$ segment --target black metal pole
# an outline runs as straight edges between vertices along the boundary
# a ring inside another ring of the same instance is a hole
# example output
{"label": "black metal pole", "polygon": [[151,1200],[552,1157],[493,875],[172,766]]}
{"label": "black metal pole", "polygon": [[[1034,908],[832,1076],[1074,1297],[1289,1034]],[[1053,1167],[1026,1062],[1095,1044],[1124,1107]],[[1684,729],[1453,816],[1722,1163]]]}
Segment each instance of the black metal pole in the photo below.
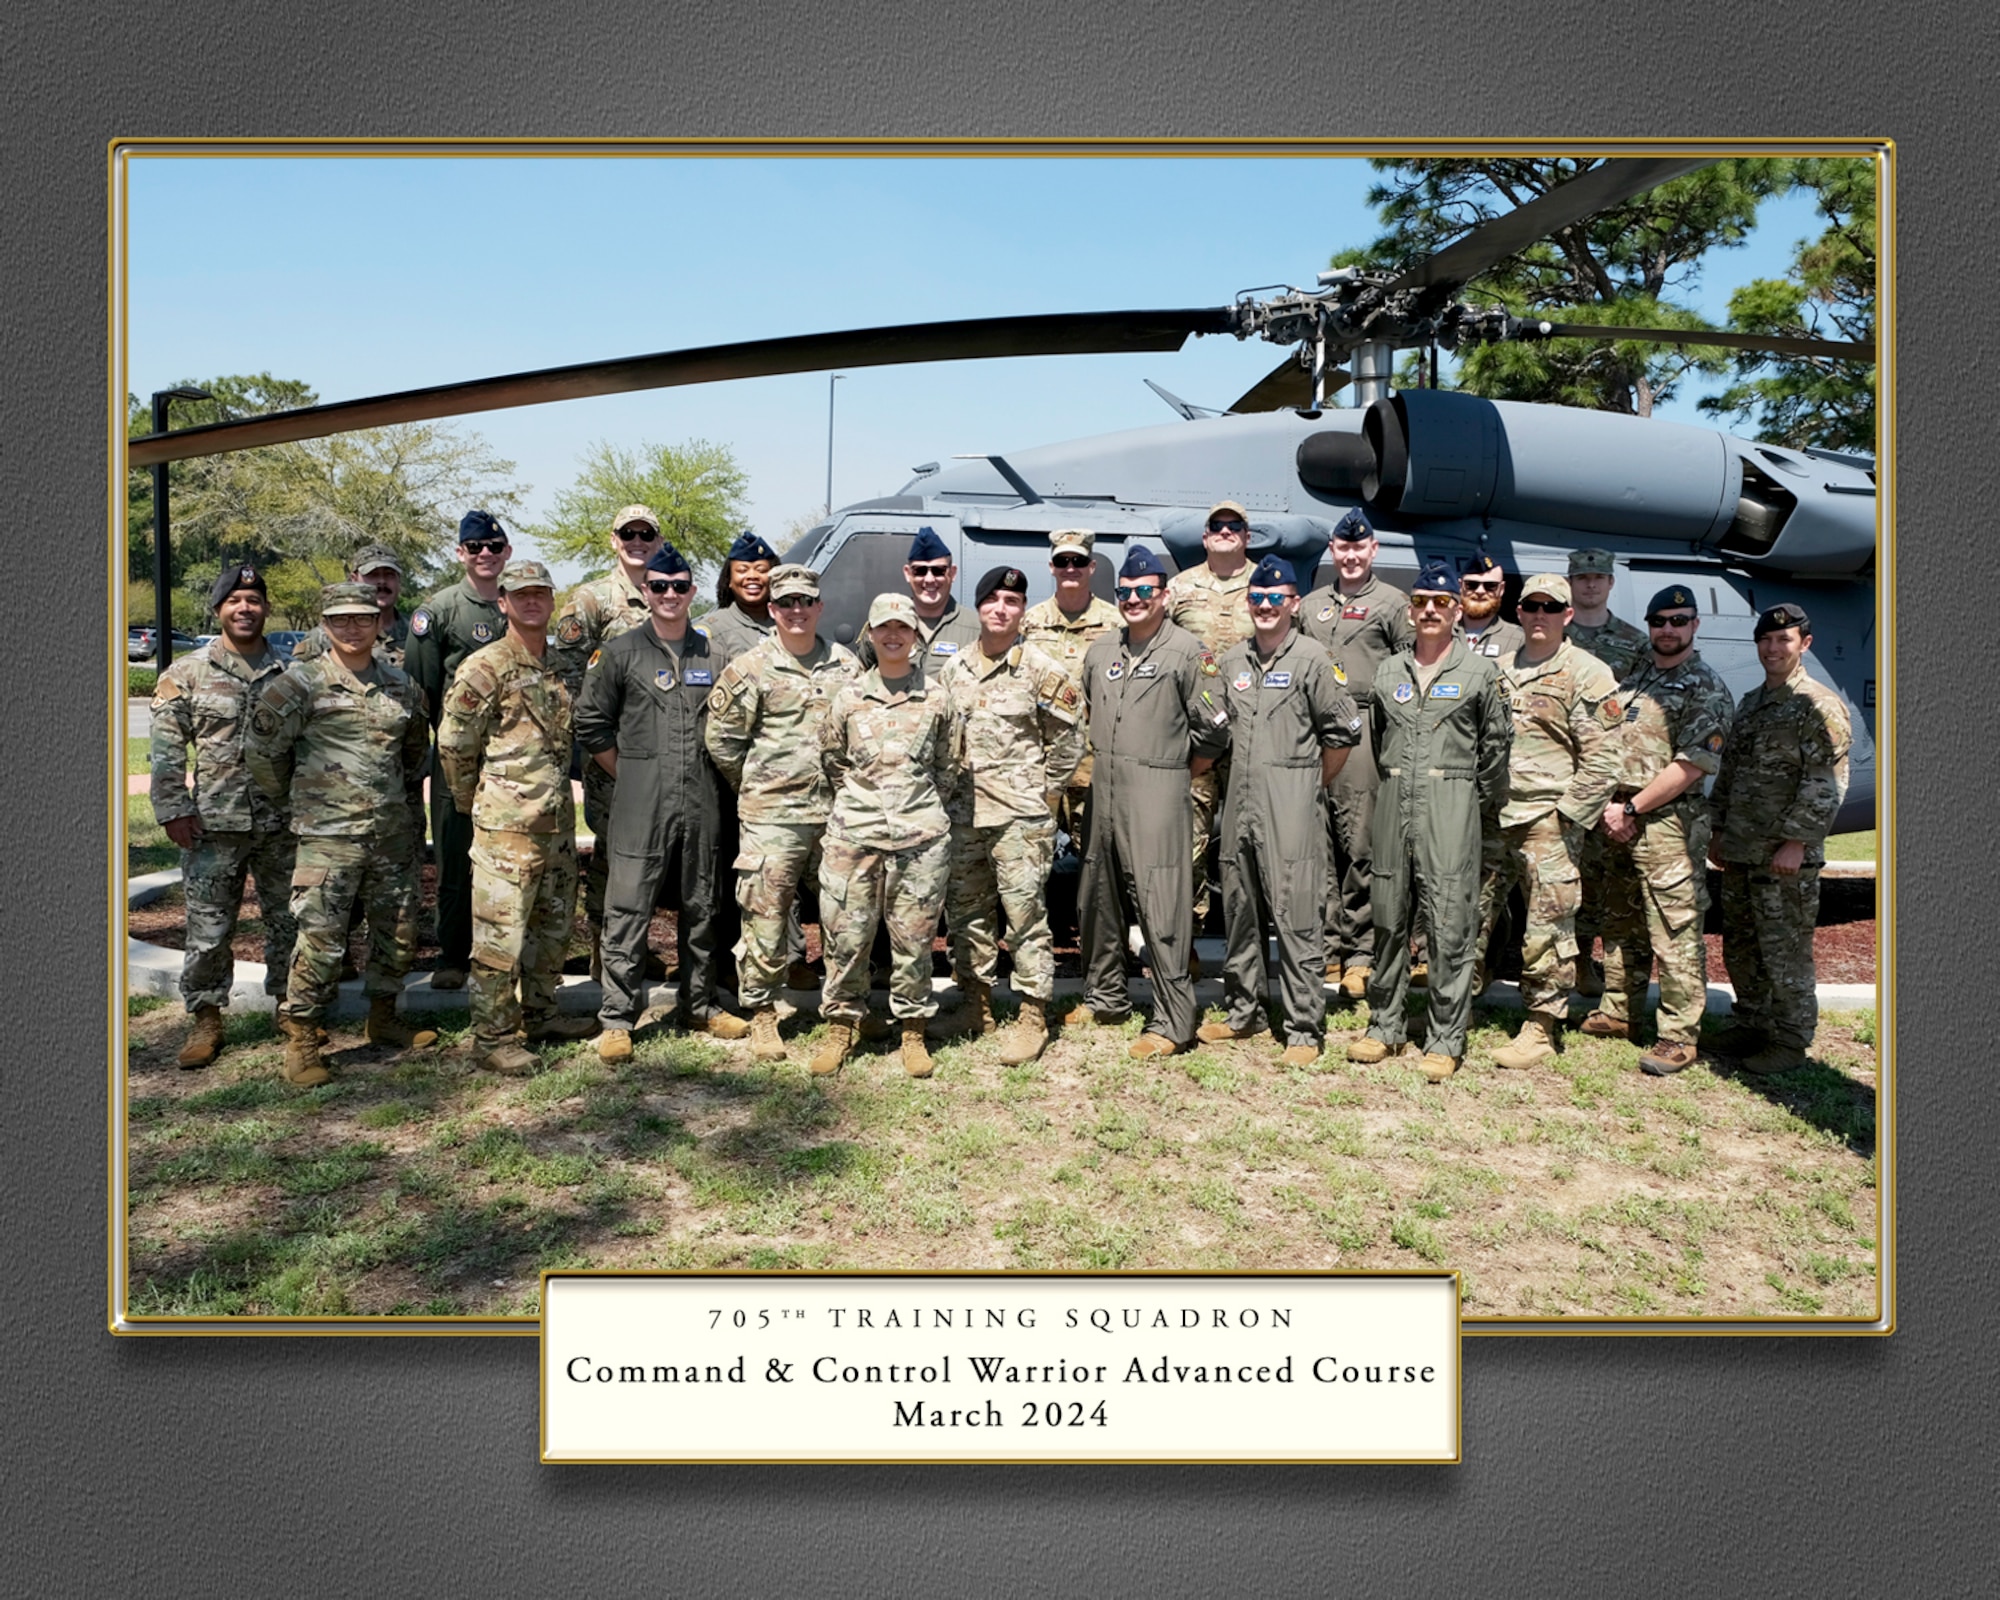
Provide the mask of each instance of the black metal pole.
{"label": "black metal pole", "polygon": [[[154,576],[156,595],[156,642],[155,667],[162,672],[172,661],[171,593],[171,563],[168,480],[169,463],[159,462],[151,467],[155,551]],[[162,391],[152,395],[152,427],[155,435],[167,431],[171,393]]]}

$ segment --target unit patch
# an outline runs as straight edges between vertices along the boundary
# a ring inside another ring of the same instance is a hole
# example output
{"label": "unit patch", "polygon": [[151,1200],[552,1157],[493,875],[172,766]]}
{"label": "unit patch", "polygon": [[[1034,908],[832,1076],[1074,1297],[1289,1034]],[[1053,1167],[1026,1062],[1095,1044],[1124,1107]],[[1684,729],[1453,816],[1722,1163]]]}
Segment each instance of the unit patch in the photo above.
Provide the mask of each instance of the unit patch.
{"label": "unit patch", "polygon": [[1407,703],[1413,699],[1415,693],[1414,686],[1407,682],[1397,684],[1392,696],[1398,703]]}
{"label": "unit patch", "polygon": [[425,608],[419,608],[412,615],[409,626],[412,634],[421,637],[427,635],[430,630],[432,621],[431,614]]}
{"label": "unit patch", "polygon": [[1219,674],[1219,665],[1212,653],[1205,651],[1201,654],[1200,669],[1204,675],[1213,676]]}
{"label": "unit patch", "polygon": [[1332,664],[1332,670],[1335,681],[1343,687],[1349,682],[1343,666],[1337,661]]}
{"label": "unit patch", "polygon": [[656,669],[656,685],[662,689],[673,689],[676,685],[675,673],[669,668]]}
{"label": "unit patch", "polygon": [[1108,681],[1118,681],[1124,676],[1124,663],[1115,661],[1105,668],[1105,676]]}
{"label": "unit patch", "polygon": [[1247,669],[1243,669],[1232,681],[1232,687],[1239,692],[1247,691],[1251,687],[1253,680],[1253,674]]}
{"label": "unit patch", "polygon": [[1335,607],[1328,605],[1320,610],[1317,615],[1317,620],[1324,622],[1331,620],[1335,614]]}
{"label": "unit patch", "polygon": [[474,625],[472,632],[473,638],[480,643],[486,643],[491,641],[493,634],[490,624],[483,621]]}

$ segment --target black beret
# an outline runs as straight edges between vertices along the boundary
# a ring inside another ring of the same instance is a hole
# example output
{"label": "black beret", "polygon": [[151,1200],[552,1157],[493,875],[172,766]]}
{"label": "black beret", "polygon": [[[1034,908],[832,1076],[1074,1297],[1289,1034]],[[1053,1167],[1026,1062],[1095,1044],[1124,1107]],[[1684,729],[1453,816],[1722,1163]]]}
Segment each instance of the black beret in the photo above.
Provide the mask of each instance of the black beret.
{"label": "black beret", "polygon": [[1025,597],[1029,591],[1025,574],[1017,568],[1004,566],[991,569],[982,576],[975,589],[975,606],[980,605],[995,592],[1004,590]]}
{"label": "black beret", "polygon": [[1486,552],[1481,550],[1468,559],[1463,568],[1463,573],[1483,576],[1489,573],[1505,571],[1500,564]]}
{"label": "black beret", "polygon": [[779,558],[771,546],[752,531],[747,529],[738,535],[726,554],[726,560],[750,562],[763,561],[775,564]]}
{"label": "black beret", "polygon": [[660,548],[649,560],[646,567],[647,572],[656,572],[664,576],[671,576],[690,573],[691,569],[685,557],[669,542],[663,540]]}
{"label": "black beret", "polygon": [[1767,609],[1761,613],[1753,629],[1753,639],[1760,639],[1770,633],[1797,627],[1803,635],[1810,635],[1811,627],[1809,617],[1800,606],[1789,603],[1782,603]]}
{"label": "black beret", "polygon": [[253,565],[246,563],[225,567],[211,589],[210,610],[216,610],[231,593],[241,589],[251,589],[264,596],[268,593],[265,580]]}
{"label": "black beret", "polygon": [[1665,609],[1689,608],[1699,615],[1699,607],[1690,588],[1680,585],[1671,585],[1656,592],[1648,604],[1645,615],[1650,616]]}

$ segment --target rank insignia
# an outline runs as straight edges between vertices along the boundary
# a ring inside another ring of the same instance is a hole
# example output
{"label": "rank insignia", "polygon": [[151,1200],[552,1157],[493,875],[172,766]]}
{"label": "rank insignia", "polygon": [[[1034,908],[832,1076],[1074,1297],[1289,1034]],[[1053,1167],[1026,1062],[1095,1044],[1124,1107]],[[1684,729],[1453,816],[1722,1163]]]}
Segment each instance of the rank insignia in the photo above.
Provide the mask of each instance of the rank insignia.
{"label": "rank insignia", "polygon": [[431,615],[426,609],[420,608],[412,614],[409,625],[410,632],[419,637],[427,635],[430,630],[432,620]]}
{"label": "rank insignia", "polygon": [[1107,681],[1117,681],[1123,678],[1124,672],[1124,663],[1115,661],[1105,668],[1105,674]]}
{"label": "rank insignia", "polygon": [[491,626],[483,621],[474,626],[472,631],[474,639],[482,644],[490,641],[493,637]]}
{"label": "rank insignia", "polygon": [[1393,694],[1394,699],[1399,703],[1407,703],[1413,699],[1415,693],[1414,686],[1407,682],[1397,684]]}
{"label": "rank insignia", "polygon": [[1251,672],[1246,668],[1238,674],[1233,681],[1232,686],[1238,692],[1246,691],[1251,687],[1253,679]]}

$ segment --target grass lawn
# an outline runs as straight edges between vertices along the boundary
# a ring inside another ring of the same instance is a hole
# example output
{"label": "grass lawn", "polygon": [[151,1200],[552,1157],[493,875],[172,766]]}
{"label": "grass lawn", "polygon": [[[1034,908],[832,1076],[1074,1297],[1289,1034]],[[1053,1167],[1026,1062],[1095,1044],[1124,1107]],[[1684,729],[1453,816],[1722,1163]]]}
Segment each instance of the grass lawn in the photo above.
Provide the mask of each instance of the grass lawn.
{"label": "grass lawn", "polygon": [[127,876],[134,877],[179,867],[181,853],[155,821],[149,796],[135,795],[126,799],[127,859]]}
{"label": "grass lawn", "polygon": [[1829,860],[1875,860],[1877,852],[1877,831],[1869,831],[1829,836],[1825,842],[1825,854]]}
{"label": "grass lawn", "polygon": [[127,748],[126,772],[128,776],[150,774],[150,740],[142,738],[128,738],[126,742]]}
{"label": "grass lawn", "polygon": [[1335,1012],[1329,1052],[1308,1070],[1281,1068],[1267,1040],[1233,1043],[1139,1064],[1123,1053],[1136,1028],[1070,1030],[1029,1066],[1001,1067],[991,1037],[939,1049],[933,1080],[907,1080],[893,1056],[866,1050],[829,1081],[804,1073],[811,1017],[787,1025],[790,1062],[755,1064],[745,1047],[646,1030],[631,1063],[605,1068],[588,1042],[547,1050],[545,1074],[526,1081],[474,1073],[450,1031],[436,1050],[395,1056],[343,1024],[327,1050],[336,1080],[310,1092],[283,1084],[269,1018],[232,1016],[225,1055],[204,1073],[178,1072],[179,1007],[133,1001],[128,1078],[131,1311],[137,1314],[534,1315],[542,1268],[1459,1268],[1469,1317],[1874,1315],[1877,1228],[1874,1015],[1828,1016],[1808,1068],[1767,1081],[1701,1065],[1662,1081],[1638,1073],[1635,1046],[1571,1033],[1555,1063],[1520,1073],[1495,1069],[1488,1053],[1511,1036],[1519,1014],[1479,1011],[1465,1069],[1433,1087],[1407,1063],[1355,1068],[1339,1052],[1362,1018]]}

